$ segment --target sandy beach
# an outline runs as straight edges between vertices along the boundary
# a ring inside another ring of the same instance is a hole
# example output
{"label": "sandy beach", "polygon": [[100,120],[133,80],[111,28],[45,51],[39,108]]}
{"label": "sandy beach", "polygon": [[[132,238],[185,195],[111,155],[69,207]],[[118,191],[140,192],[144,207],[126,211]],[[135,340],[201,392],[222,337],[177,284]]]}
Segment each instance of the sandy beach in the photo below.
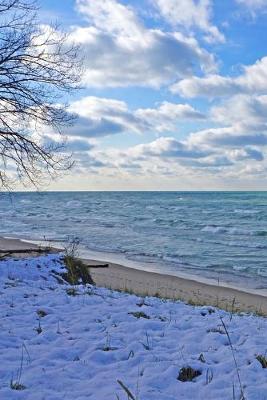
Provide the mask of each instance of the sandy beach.
{"label": "sandy beach", "polygon": [[[196,281],[192,279],[188,279],[157,273],[138,270],[109,262],[109,268],[90,268],[92,277],[96,285],[117,290],[127,291],[138,295],[147,296],[157,296],[170,299],[177,299],[182,300],[191,304],[216,306],[231,311],[237,311],[256,312],[262,314],[267,315],[267,297],[262,295],[228,287],[221,285],[214,285]],[[84,260],[89,266],[100,262],[100,260]]]}
{"label": "sandy beach", "polygon": [[[139,270],[114,263],[108,263],[108,267],[100,268],[94,265],[105,264],[107,261],[82,259],[89,266],[92,277],[96,285],[116,290],[124,291],[144,296],[157,296],[169,299],[178,299],[192,304],[216,306],[227,310],[234,311],[256,312],[262,314],[267,315],[267,296],[249,291],[228,287],[221,284],[215,285],[198,281],[194,279],[190,279],[158,273]],[[0,250],[3,254],[11,250],[15,252],[11,255],[17,257],[38,255],[40,250],[40,246],[22,241],[18,239],[10,239],[0,238]],[[54,247],[53,251],[57,251]]]}

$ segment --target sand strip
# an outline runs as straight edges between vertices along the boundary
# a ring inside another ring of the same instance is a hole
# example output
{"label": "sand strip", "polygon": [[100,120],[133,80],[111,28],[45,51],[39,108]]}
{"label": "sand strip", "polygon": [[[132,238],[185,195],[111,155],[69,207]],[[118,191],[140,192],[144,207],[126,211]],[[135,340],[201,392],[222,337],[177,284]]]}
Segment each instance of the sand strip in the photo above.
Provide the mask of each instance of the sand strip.
{"label": "sand strip", "polygon": [[[115,290],[120,290],[144,296],[148,295],[153,296],[157,296],[165,298],[182,300],[191,304],[216,306],[231,311],[237,311],[256,312],[263,315],[267,315],[267,296],[252,293],[219,285],[213,285],[192,280],[153,272],[142,271],[117,264],[109,263],[109,268],[99,268],[101,269],[90,268],[91,275],[96,285],[106,287]],[[101,262],[98,260],[84,260],[89,266]]]}

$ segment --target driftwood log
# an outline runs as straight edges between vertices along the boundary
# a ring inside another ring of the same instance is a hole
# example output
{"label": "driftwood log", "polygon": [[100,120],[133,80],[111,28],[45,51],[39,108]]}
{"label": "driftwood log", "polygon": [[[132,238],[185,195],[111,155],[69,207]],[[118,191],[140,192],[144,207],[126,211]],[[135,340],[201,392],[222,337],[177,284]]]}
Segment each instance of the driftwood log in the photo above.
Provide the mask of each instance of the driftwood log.
{"label": "driftwood log", "polygon": [[34,249],[32,248],[28,249],[26,248],[24,249],[20,249],[6,250],[0,249],[0,254],[12,254],[17,253],[15,254],[30,253],[45,253],[51,250],[48,248],[38,248]]}
{"label": "driftwood log", "polygon": [[99,264],[95,265],[88,265],[89,268],[108,268],[109,266],[109,264]]}

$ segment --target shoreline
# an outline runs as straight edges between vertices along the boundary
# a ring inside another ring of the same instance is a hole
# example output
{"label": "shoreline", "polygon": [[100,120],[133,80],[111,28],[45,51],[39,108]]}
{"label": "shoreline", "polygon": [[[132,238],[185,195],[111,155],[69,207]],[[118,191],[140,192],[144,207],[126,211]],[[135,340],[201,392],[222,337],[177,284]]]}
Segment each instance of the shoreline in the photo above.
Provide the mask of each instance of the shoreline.
{"label": "shoreline", "polygon": [[[208,283],[202,280],[196,280],[197,276],[189,277],[184,277],[171,275],[138,269],[110,261],[104,257],[104,259],[98,258],[88,258],[81,256],[79,258],[88,265],[92,277],[96,285],[114,290],[124,291],[142,296],[152,296],[184,301],[193,305],[207,305],[216,307],[235,312],[249,312],[267,315],[267,297],[266,293],[248,289],[230,287],[223,284]],[[11,248],[27,250],[28,248],[39,250],[41,246],[36,244],[32,241],[7,238],[0,238],[0,248],[10,249]],[[109,268],[92,268],[96,264],[106,264],[108,262]],[[54,247],[55,252],[61,249]],[[31,252],[27,256],[32,257]]]}
{"label": "shoreline", "polygon": [[[213,286],[220,286],[236,290],[258,295],[267,297],[267,288],[250,287],[241,284],[237,285],[234,281],[230,282],[223,279],[221,275],[218,274],[218,278],[208,278],[199,274],[188,273],[183,271],[176,271],[169,269],[162,270],[156,262],[137,261],[128,258],[122,253],[85,249],[79,248],[77,258],[92,261],[99,263],[107,263],[119,265],[125,268],[133,269],[141,272],[156,273],[161,275],[180,278],[187,280],[194,281]],[[20,238],[16,238],[22,242],[41,247],[46,247],[47,243],[51,243],[48,245],[58,251],[64,250],[63,242],[51,241],[51,242],[36,240],[32,240]],[[7,239],[14,239],[11,237],[4,237]]]}

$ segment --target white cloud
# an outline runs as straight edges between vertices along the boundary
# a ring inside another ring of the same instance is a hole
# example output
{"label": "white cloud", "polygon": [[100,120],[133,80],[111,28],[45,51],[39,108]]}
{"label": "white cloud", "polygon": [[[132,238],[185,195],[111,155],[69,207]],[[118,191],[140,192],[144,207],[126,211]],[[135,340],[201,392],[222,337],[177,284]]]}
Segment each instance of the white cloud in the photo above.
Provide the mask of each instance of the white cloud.
{"label": "white cloud", "polygon": [[172,85],[170,89],[172,93],[180,94],[178,95],[189,98],[198,97],[198,96],[205,97],[213,98],[213,97],[229,95],[234,93],[236,89],[232,78],[220,76],[221,75],[211,75],[201,78],[196,76],[186,79],[184,79]]}
{"label": "white cloud", "polygon": [[233,124],[242,128],[249,131],[258,132],[267,131],[267,95],[256,96],[244,95],[237,95],[232,97],[221,105],[211,108],[211,115],[214,120],[225,125],[229,125]]}
{"label": "white cloud", "polygon": [[[149,143],[141,144],[121,150],[111,148],[104,150],[97,144],[87,151],[88,156],[78,155],[79,163],[85,171],[87,169],[95,171],[104,169],[108,173],[116,173],[115,170],[126,171],[130,174],[146,174],[151,170],[164,171],[164,174],[177,172],[180,167],[189,172],[204,170],[213,173],[231,169],[237,173],[237,169],[255,163],[265,163],[265,159],[267,144],[267,135],[264,130],[257,132],[256,127],[265,125],[265,115],[267,104],[267,96],[259,96],[255,98],[245,95],[241,95],[233,97],[223,105],[211,108],[211,116],[215,122],[230,125],[206,129],[191,133],[187,138],[180,140],[174,137],[161,137]],[[157,133],[175,131],[177,127],[177,122],[183,119],[201,119],[205,117],[187,104],[177,104],[164,102],[153,108],[138,109],[131,111],[125,102],[116,100],[89,96],[72,103],[71,110],[79,115],[77,126],[72,127],[73,131],[67,132],[71,138],[78,137],[92,138],[122,132],[132,132],[139,133],[152,132]],[[85,146],[86,153],[86,143],[81,143],[74,144],[81,147]],[[248,118],[244,124],[245,115]]]}
{"label": "white cloud", "polygon": [[[96,151],[93,156],[101,160],[105,163],[107,159],[109,162],[109,169],[115,168],[121,171],[125,170],[131,174],[142,173],[142,175],[146,175],[148,173],[156,172],[160,175],[173,174],[177,173],[177,168],[194,166],[198,163],[200,164],[208,162],[210,156],[211,158],[213,153],[209,150],[200,150],[196,147],[187,144],[172,137],[161,137],[151,142],[144,144],[139,144],[124,150],[110,149],[103,151]],[[211,159],[209,164],[212,164]]]}
{"label": "white cloud", "polygon": [[77,0],[76,5],[79,12],[83,14],[92,25],[101,30],[117,35],[122,35],[122,37],[135,38],[142,38],[142,34],[145,30],[134,12],[134,10],[114,0],[104,0],[100,1],[94,0]]}
{"label": "white cloud", "polygon": [[188,158],[195,159],[207,157],[211,152],[210,150],[202,151],[196,147],[189,145],[185,142],[179,141],[172,137],[160,137],[154,141],[147,144],[143,144],[137,145],[128,151],[128,155],[137,159],[144,159],[147,157],[175,158]]}
{"label": "white cloud", "polygon": [[267,166],[265,158],[266,152],[267,138],[262,135],[260,141],[253,141],[253,135],[240,135],[231,128],[216,128],[218,129],[195,132],[189,138],[182,141],[172,137],[160,137],[148,143],[135,145],[122,150],[115,148],[102,149],[101,146],[94,146],[88,151],[82,151],[76,154],[77,163],[74,171],[75,175],[80,174],[80,177],[101,176],[102,183],[109,179],[113,189],[116,181],[118,185],[127,185],[131,182],[131,187],[140,188],[139,184],[133,182],[134,177],[142,180],[142,187],[147,189],[152,182],[154,176],[158,185],[159,179],[164,178],[163,183],[169,177],[177,178],[180,185],[182,176],[188,189],[192,185],[198,185],[199,180],[207,183],[211,177],[216,178],[218,184],[227,187],[227,182],[233,179],[237,182],[243,182],[246,188],[247,178],[255,179],[266,176]]}
{"label": "white cloud", "polygon": [[243,148],[246,146],[267,146],[267,135],[264,133],[252,133],[243,131],[241,126],[234,125],[229,127],[215,128],[207,129],[197,132],[190,134],[187,140],[189,144],[196,146],[205,147],[211,147],[214,149],[220,149],[225,147],[232,148]]}
{"label": "white cloud", "polygon": [[[253,172],[253,165],[257,174],[261,171],[266,170],[266,166],[264,154],[258,147],[246,145],[234,148],[222,145],[220,140],[216,143],[208,138],[209,135],[204,135],[204,132],[197,132],[190,140],[180,141],[172,137],[161,137],[149,143],[141,144],[122,150],[112,148],[105,150],[96,150],[93,154],[93,159],[99,160],[99,166],[104,169],[103,174],[107,166],[110,174],[115,173],[116,176],[120,176],[125,172],[130,175],[140,175],[147,178],[150,175],[156,174],[159,176],[180,176],[181,170],[188,179],[191,175],[196,179],[209,173],[221,176],[219,174],[237,176],[240,171],[245,171],[248,167]],[[225,130],[220,132],[221,137],[230,134]],[[219,132],[215,132],[216,140],[219,136]],[[255,165],[255,163],[262,165],[260,167]],[[240,178],[246,177],[241,174]],[[197,136],[199,140],[195,140]]]}
{"label": "white cloud", "polygon": [[242,5],[249,9],[249,10],[253,12],[257,10],[266,9],[267,9],[267,0],[236,0],[237,3]]}
{"label": "white cloud", "polygon": [[228,96],[240,93],[265,93],[267,90],[267,57],[263,57],[262,59],[256,61],[256,63],[252,65],[242,67],[242,73],[236,77],[226,77],[218,75],[209,75],[203,78],[195,77],[184,79],[175,84],[171,88],[172,93],[178,93],[182,96],[187,97],[195,97],[200,96],[214,98],[212,97]]}
{"label": "white cloud", "polygon": [[177,104],[164,101],[160,106],[156,108],[142,109],[137,109],[135,113],[134,113],[137,118],[148,126],[150,126],[150,130],[155,130],[159,132],[169,131],[174,130],[176,125],[178,121],[183,120],[200,120],[205,119],[204,115],[197,111],[191,106],[187,104]]}
{"label": "white cloud", "polygon": [[264,157],[263,153],[259,150],[255,148],[251,147],[245,147],[247,148],[239,149],[234,149],[229,151],[228,153],[231,158],[236,161],[241,161],[245,160],[250,159],[258,161],[263,161]]}
{"label": "white cloud", "polygon": [[107,0],[100,2],[93,0],[77,0],[77,7],[90,25],[87,27],[77,27],[72,30],[71,39],[80,44],[85,57],[85,66],[84,83],[90,87],[121,87],[134,85],[158,88],[171,83],[176,80],[191,75],[196,71],[211,72],[217,70],[213,55],[199,46],[198,42],[192,37],[187,37],[178,32],[167,33],[157,29],[148,29],[138,19],[132,8],[119,3],[114,0]]}
{"label": "white cloud", "polygon": [[78,116],[77,123],[65,131],[69,136],[90,137],[97,137],[110,135],[125,132],[137,133],[139,134],[149,132],[168,132],[175,129],[178,122],[182,120],[201,120],[206,117],[188,104],[179,104],[164,102],[159,105],[155,108],[142,108],[131,111],[125,102],[112,99],[89,96],[76,101],[71,104],[69,110]]}
{"label": "white cloud", "polygon": [[212,15],[212,0],[153,0],[154,3],[160,11],[162,15],[169,23],[175,27],[184,27],[189,31],[197,28],[206,34],[205,40],[209,42],[224,42],[225,40],[224,35],[220,32],[216,26],[212,25],[211,21]]}
{"label": "white cloud", "polygon": [[187,139],[187,143],[193,146],[201,148],[208,149],[224,154],[232,164],[241,163],[247,160],[262,162],[265,158],[267,146],[267,95],[262,95],[256,96],[244,94],[239,94],[226,99],[222,104],[212,107],[210,111],[210,116],[213,121],[222,125],[222,127],[209,128],[198,132],[191,133]]}

